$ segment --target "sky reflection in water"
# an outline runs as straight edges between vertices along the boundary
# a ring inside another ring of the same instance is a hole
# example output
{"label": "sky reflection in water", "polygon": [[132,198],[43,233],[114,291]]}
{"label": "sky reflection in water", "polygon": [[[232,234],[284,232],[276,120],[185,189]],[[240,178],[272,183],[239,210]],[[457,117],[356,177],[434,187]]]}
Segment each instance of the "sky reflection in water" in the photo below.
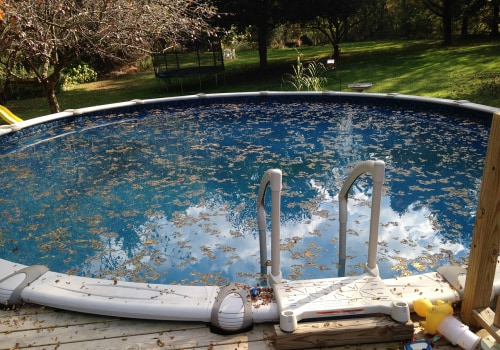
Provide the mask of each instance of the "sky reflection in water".
{"label": "sky reflection in water", "polygon": [[[149,108],[147,112],[128,116],[112,114],[92,122],[74,123],[23,139],[0,152],[0,187],[3,193],[0,200],[0,257],[28,265],[44,264],[56,271],[88,276],[160,283],[217,284],[233,281],[256,283],[259,266],[259,248],[256,224],[256,196],[262,174],[271,167],[283,170],[282,227],[282,270],[285,278],[317,278],[337,276],[338,246],[338,192],[349,172],[359,161],[382,158],[386,163],[386,179],[384,183],[379,241],[379,267],[383,278],[435,270],[438,265],[454,262],[462,263],[468,254],[489,130],[484,126],[435,114],[426,116],[406,111],[348,105],[305,103],[284,105],[250,103],[217,105],[197,108]],[[370,209],[371,177],[361,177],[351,190],[348,227],[348,274],[360,274],[366,260]]]}

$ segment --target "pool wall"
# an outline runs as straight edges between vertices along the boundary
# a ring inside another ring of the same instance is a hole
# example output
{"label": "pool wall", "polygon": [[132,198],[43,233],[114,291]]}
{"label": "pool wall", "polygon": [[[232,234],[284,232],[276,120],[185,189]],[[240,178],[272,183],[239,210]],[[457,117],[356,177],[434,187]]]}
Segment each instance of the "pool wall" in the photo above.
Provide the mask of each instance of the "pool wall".
{"label": "pool wall", "polygon": [[0,126],[0,145],[12,144],[18,139],[37,132],[51,129],[56,126],[70,122],[77,122],[89,118],[97,118],[111,114],[136,112],[142,110],[146,105],[151,108],[167,105],[176,108],[184,106],[194,107],[202,105],[209,105],[213,103],[288,102],[298,103],[302,101],[328,103],[349,104],[404,109],[410,109],[416,112],[430,112],[439,113],[454,118],[468,119],[489,126],[494,112],[500,112],[500,108],[477,104],[464,100],[454,100],[424,97],[391,93],[387,94],[373,93],[339,92],[330,91],[322,92],[281,92],[264,91],[260,92],[227,93],[213,94],[202,94],[152,99],[136,100],[76,109],[69,109],[62,112],[39,117],[21,122],[16,124]]}

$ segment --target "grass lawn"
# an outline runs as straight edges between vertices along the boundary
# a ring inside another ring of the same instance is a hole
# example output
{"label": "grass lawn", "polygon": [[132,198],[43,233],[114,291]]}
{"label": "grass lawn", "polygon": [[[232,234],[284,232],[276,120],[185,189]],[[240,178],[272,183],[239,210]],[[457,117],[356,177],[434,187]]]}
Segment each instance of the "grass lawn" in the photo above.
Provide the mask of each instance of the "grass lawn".
{"label": "grass lawn", "polygon": [[[368,92],[396,92],[405,94],[454,99],[463,99],[500,108],[500,42],[494,41],[469,42],[451,47],[444,47],[437,41],[371,41],[373,42],[346,43],[341,46],[342,54],[336,68],[328,73],[328,84],[325,90],[348,91],[347,85],[354,82],[369,82],[374,85]],[[319,60],[326,60],[332,52],[331,45],[320,47],[303,47],[299,49],[284,49],[268,50],[268,68],[264,73],[258,70],[258,51],[237,52],[236,60],[226,60],[225,85],[220,80],[217,88],[213,77],[203,77],[202,84],[205,93],[272,90],[276,91],[293,89],[291,85],[283,84],[283,74],[291,72],[299,51],[304,61]],[[71,90],[59,93],[58,98],[62,110],[136,99],[151,98],[178,95],[182,94],[178,80],[173,80],[168,92],[154,77],[152,70],[126,74],[112,78],[102,79],[97,82],[79,85]],[[21,118],[26,119],[50,113],[44,97],[7,101],[7,107]],[[184,94],[192,94],[200,92],[197,78],[184,80]]]}

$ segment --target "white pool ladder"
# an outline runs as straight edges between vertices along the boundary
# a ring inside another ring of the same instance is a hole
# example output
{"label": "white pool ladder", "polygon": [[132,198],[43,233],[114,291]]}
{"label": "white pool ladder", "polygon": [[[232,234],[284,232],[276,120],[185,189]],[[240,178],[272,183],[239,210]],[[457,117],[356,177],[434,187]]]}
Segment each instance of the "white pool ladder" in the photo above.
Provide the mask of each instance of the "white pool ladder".
{"label": "white pool ladder", "polygon": [[[272,193],[271,214],[271,271],[268,278],[270,284],[273,289],[280,315],[280,328],[286,332],[293,332],[300,320],[380,313],[389,314],[394,320],[404,323],[410,320],[409,305],[405,302],[394,300],[394,296],[379,276],[376,260],[382,183],[384,178],[385,164],[382,160],[363,162],[356,166],[348,177],[339,194],[340,200],[339,258],[343,268],[339,269],[340,277],[334,278],[290,281],[283,281],[280,266],[280,197],[282,186],[282,172],[278,169],[271,169],[265,172],[261,184],[257,200],[257,213],[260,244],[261,272],[266,274],[269,263],[267,259],[265,193],[270,184]],[[346,247],[347,199],[349,191],[356,179],[364,173],[371,173],[373,178],[373,186],[368,261],[365,267],[365,273],[359,276],[344,277],[345,271]]]}
{"label": "white pool ladder", "polygon": [[371,173],[373,180],[372,200],[371,209],[369,234],[368,257],[365,267],[365,272],[377,277],[379,276],[379,272],[377,262],[378,234],[378,229],[380,221],[380,212],[382,192],[382,186],[384,181],[385,171],[385,163],[379,159],[375,161],[365,161],[358,164],[350,173],[340,191],[339,196],[339,264],[340,266],[338,276],[341,277],[345,276],[346,256],[346,247],[347,225],[348,212],[347,208],[348,194],[352,186],[359,177],[366,173]]}
{"label": "white pool ladder", "polygon": [[282,179],[282,172],[278,169],[269,169],[264,174],[262,178],[257,200],[257,216],[259,236],[260,246],[260,252],[261,272],[263,275],[267,274],[267,267],[269,263],[267,256],[267,242],[266,237],[267,233],[265,203],[265,195],[269,184],[271,188],[271,202],[272,206],[271,213],[271,272],[269,275],[270,284],[281,283],[282,275],[280,268],[280,223]]}

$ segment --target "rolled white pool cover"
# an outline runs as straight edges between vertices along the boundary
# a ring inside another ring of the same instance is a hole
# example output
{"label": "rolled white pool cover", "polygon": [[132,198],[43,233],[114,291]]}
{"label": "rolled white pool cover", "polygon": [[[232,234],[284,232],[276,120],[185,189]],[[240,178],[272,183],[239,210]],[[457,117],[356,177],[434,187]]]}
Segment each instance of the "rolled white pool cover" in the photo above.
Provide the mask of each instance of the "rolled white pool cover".
{"label": "rolled white pool cover", "polygon": [[0,303],[7,305],[20,304],[24,302],[33,303],[68,310],[86,313],[131,318],[145,319],[210,322],[215,329],[224,332],[242,331],[252,326],[254,322],[274,322],[278,317],[276,304],[268,301],[265,296],[250,298],[251,286],[233,283],[223,286],[187,286],[138,283],[80,277],[48,271],[46,267],[38,265],[29,267],[0,259]]}
{"label": "rolled white pool cover", "polygon": [[[253,323],[278,322],[280,313],[276,301],[271,293],[262,293],[254,297],[251,292],[253,287],[241,284],[232,283],[225,286],[186,286],[139,283],[81,277],[48,271],[46,267],[37,265],[30,267],[0,259],[0,303],[7,305],[12,304],[33,303],[61,309],[93,314],[131,318],[178,321],[198,321],[210,323],[215,331],[230,333],[240,332],[251,327]],[[461,296],[458,290],[437,271],[426,274],[382,280],[385,285],[397,299],[408,304],[409,308],[413,310],[413,301],[426,296],[434,304],[437,300],[452,301],[459,301]],[[444,274],[451,277],[463,288],[465,284],[465,272],[462,268],[446,267]],[[500,270],[497,265],[493,295],[500,293]]]}

